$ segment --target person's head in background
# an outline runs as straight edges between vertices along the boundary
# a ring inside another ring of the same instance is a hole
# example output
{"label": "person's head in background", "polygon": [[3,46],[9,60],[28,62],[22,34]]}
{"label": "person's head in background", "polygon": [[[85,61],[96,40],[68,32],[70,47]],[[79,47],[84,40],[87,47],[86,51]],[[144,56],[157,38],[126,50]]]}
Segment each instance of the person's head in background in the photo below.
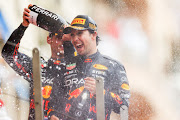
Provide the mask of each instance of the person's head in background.
{"label": "person's head in background", "polygon": [[47,43],[50,45],[51,49],[51,55],[52,53],[51,58],[56,59],[60,59],[64,57],[64,52],[63,43],[62,39],[63,33],[49,33],[49,36],[47,36]]}

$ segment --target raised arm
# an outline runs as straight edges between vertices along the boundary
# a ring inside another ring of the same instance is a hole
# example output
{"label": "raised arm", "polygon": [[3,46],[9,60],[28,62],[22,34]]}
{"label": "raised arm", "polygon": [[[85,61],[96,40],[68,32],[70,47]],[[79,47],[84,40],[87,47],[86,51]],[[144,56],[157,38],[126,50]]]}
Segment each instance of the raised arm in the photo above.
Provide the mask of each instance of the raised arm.
{"label": "raised arm", "polygon": [[25,79],[29,81],[31,80],[32,76],[32,62],[31,58],[26,55],[21,53],[18,51],[21,39],[23,37],[24,33],[27,28],[29,24],[27,20],[29,15],[29,9],[25,8],[23,14],[23,21],[18,28],[14,30],[5,44],[2,50],[2,56],[4,59],[9,65],[11,67],[16,71],[19,75],[24,76]]}

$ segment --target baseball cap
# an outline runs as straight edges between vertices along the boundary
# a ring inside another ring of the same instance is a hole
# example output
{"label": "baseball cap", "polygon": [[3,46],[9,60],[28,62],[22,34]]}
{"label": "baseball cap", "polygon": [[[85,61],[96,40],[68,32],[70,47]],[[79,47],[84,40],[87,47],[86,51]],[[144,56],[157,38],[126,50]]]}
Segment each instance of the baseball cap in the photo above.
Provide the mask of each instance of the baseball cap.
{"label": "baseball cap", "polygon": [[65,33],[63,34],[69,34],[70,33],[72,29],[80,30],[84,30],[89,29],[95,31],[97,31],[97,26],[94,20],[90,17],[86,15],[79,15],[75,17],[71,23],[71,25],[65,28],[63,32]]}
{"label": "baseball cap", "polygon": [[55,32],[49,32],[49,37],[55,36],[61,39],[62,39],[63,33],[62,32],[58,32],[54,33]]}

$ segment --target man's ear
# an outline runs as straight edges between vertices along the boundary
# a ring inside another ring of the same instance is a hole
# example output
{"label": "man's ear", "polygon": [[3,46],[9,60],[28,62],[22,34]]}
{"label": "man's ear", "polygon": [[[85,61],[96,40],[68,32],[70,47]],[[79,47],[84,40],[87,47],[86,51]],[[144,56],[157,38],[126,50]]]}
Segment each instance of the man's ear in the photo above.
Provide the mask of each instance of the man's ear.
{"label": "man's ear", "polygon": [[96,40],[97,32],[95,30],[93,34],[92,33],[93,40]]}
{"label": "man's ear", "polygon": [[47,36],[47,43],[50,44],[51,42],[51,37]]}

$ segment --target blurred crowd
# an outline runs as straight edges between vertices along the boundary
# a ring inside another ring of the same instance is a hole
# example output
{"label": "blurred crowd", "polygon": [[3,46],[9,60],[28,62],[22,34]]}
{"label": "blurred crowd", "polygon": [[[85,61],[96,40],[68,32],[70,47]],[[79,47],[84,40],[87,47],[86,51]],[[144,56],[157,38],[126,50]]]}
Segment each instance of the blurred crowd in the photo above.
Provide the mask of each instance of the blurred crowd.
{"label": "blurred crowd", "polygon": [[[125,65],[132,93],[131,94],[129,114],[129,120],[176,120],[180,119],[180,114],[179,116],[180,108],[179,98],[180,90],[180,84],[179,80],[180,76],[180,19],[179,7],[180,3],[178,0],[157,0],[159,1],[151,0],[152,1],[144,0],[75,0],[77,1],[69,0],[64,1],[60,0],[48,1],[48,2],[33,0],[19,0],[15,1],[9,1],[9,5],[6,1],[0,3],[0,49],[6,41],[13,30],[21,23],[23,8],[27,7],[29,3],[38,5],[62,16],[68,21],[72,21],[75,16],[79,14],[86,14],[92,17],[96,22],[98,26],[98,32],[101,39],[99,46],[99,51],[102,53],[117,59]],[[29,85],[24,79],[19,76],[6,64],[0,55],[0,120],[7,116],[7,119],[20,120],[26,119],[28,114],[28,89]],[[35,26],[31,25],[22,40],[21,45],[23,47],[19,49],[30,56],[34,47],[39,47],[41,51],[41,56],[47,59],[50,57],[50,51],[43,37],[47,35],[47,32]],[[117,115],[112,114],[112,120],[118,120]],[[3,106],[1,102],[1,101],[3,101]]]}

